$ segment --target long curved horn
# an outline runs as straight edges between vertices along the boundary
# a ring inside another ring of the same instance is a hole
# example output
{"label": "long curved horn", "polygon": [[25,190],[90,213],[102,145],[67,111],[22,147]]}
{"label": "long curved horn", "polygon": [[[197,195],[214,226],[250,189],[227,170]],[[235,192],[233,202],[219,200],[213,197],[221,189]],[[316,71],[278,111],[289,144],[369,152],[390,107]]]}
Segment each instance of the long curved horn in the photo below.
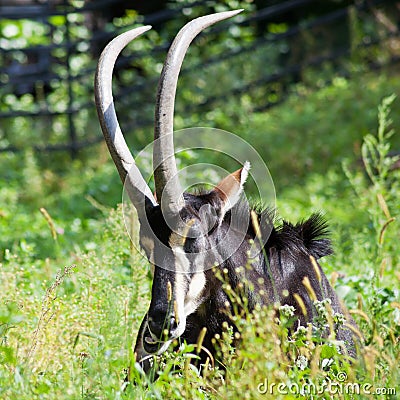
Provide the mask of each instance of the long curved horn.
{"label": "long curved horn", "polygon": [[138,27],[116,37],[106,46],[101,55],[98,63],[95,78],[95,98],[97,111],[104,137],[111,155],[116,166],[123,184],[127,184],[128,194],[140,217],[143,213],[146,199],[154,205],[158,204],[157,203],[151,191],[136,165],[133,157],[127,145],[121,130],[115,111],[112,93],[112,75],[114,66],[117,58],[125,46],[137,37],[151,28],[151,26]]}
{"label": "long curved horn", "polygon": [[159,82],[155,114],[155,124],[153,158],[153,162],[155,185],[157,198],[160,202],[163,195],[165,196],[162,203],[168,206],[169,210],[176,214],[183,206],[182,191],[179,181],[174,153],[173,134],[173,121],[175,97],[178,77],[186,51],[193,40],[201,31],[215,23],[233,16],[241,12],[243,10],[235,10],[233,11],[223,12],[197,18],[191,21],[182,28],[177,35],[170,48],[165,61]]}

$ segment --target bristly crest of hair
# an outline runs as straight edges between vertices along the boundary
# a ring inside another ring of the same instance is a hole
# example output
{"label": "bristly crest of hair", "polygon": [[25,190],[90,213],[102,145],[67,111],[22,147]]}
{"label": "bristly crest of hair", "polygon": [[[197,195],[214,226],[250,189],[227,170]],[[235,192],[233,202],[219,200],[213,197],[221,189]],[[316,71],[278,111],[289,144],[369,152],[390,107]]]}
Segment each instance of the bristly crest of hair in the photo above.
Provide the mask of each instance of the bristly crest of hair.
{"label": "bristly crest of hair", "polygon": [[327,222],[321,213],[313,213],[311,217],[294,225],[284,220],[271,234],[270,242],[272,242],[278,247],[286,247],[289,243],[300,246],[304,246],[309,251],[311,255],[317,259],[332,254],[333,251],[329,237],[330,233],[327,224]]}
{"label": "bristly crest of hair", "polygon": [[321,213],[313,213],[310,218],[301,223],[297,224],[296,226],[306,246],[310,251],[313,256],[317,259],[324,256],[329,255],[333,253],[333,251],[330,239],[329,240],[330,233],[327,222]]}

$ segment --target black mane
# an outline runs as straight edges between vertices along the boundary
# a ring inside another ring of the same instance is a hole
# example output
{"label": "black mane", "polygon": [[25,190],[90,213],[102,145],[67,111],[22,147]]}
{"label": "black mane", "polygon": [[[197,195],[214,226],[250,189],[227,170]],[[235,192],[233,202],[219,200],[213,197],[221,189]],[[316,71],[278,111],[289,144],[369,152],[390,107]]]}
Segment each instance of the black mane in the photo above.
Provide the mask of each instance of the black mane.
{"label": "black mane", "polygon": [[[310,217],[295,224],[279,218],[276,213],[275,209],[271,207],[266,207],[259,203],[249,204],[246,200],[242,199],[235,207],[237,213],[242,214],[244,218],[249,216],[249,212],[255,212],[259,223],[263,240],[266,248],[270,248],[274,247],[278,250],[290,249],[295,252],[301,251],[311,255],[316,259],[333,254],[333,250],[330,238],[330,233],[326,219],[320,212],[313,213]],[[248,233],[250,237],[254,238],[256,234],[251,217],[249,221]],[[230,218],[231,212],[229,211],[225,217],[227,223],[230,223]]]}
{"label": "black mane", "polygon": [[267,243],[268,247],[275,247],[280,250],[287,248],[302,250],[306,250],[308,252],[316,259],[329,255],[333,253],[331,242],[329,238],[330,234],[326,220],[321,213],[314,213],[307,219],[294,224],[284,220],[278,226],[273,229],[270,237]]}

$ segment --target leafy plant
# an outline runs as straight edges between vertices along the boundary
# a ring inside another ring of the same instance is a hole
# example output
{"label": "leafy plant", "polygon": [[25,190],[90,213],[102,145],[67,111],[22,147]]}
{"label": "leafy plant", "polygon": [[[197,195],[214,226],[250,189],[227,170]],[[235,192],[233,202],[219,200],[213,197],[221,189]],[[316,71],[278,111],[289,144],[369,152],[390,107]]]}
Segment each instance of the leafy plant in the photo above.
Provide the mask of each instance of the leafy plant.
{"label": "leafy plant", "polygon": [[[338,350],[334,338],[321,338],[320,329],[292,327],[291,309],[284,309],[278,319],[276,309],[259,309],[238,315],[235,321],[240,327],[240,338],[228,325],[222,337],[216,338],[225,363],[192,368],[187,360],[197,357],[196,347],[183,344],[177,354],[166,355],[157,381],[151,382],[136,368],[132,347],[142,318],[147,309],[151,288],[147,261],[131,247],[125,229],[121,207],[116,205],[121,199],[120,181],[102,145],[69,164],[68,172],[52,167],[54,159],[41,159],[29,152],[23,155],[1,154],[0,219],[0,280],[1,290],[0,319],[0,397],[5,399],[136,398],[193,398],[206,399],[229,398],[330,398],[331,393],[306,394],[314,388],[334,388],[333,383],[371,385],[370,389],[385,388],[387,397],[396,398],[392,389],[398,390],[400,379],[398,368],[400,325],[398,229],[399,170],[392,168],[391,148],[398,149],[398,137],[391,133],[389,107],[393,113],[393,126],[398,126],[397,103],[389,97],[382,102],[379,113],[379,127],[376,135],[368,135],[364,145],[362,137],[373,130],[373,106],[382,95],[398,87],[398,77],[365,75],[362,80],[339,80],[314,93],[303,88],[286,103],[267,113],[238,116],[243,124],[237,127],[241,135],[258,148],[268,162],[278,189],[278,211],[284,217],[292,221],[303,218],[312,211],[322,209],[330,221],[336,254],[322,261],[324,269],[357,322],[365,342],[358,360],[350,366]],[[329,305],[316,304],[320,312],[319,327],[329,324]],[[214,114],[227,130],[235,124],[220,109]],[[126,368],[130,365],[136,385],[127,385],[124,381]],[[346,176],[339,167],[343,158],[351,159],[345,166]],[[193,154],[185,154],[182,164],[193,162]],[[340,315],[331,315],[339,323],[343,321]],[[280,383],[287,393],[278,392]],[[342,394],[349,399],[358,395]],[[47,210],[47,218],[40,208]],[[356,161],[363,156],[363,163]]]}

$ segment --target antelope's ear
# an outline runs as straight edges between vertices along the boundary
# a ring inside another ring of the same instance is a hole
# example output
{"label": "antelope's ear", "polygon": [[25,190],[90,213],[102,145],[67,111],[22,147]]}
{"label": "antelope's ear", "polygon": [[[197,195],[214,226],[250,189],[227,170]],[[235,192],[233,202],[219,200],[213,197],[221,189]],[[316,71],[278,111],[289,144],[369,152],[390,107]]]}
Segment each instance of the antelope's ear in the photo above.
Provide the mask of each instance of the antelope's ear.
{"label": "antelope's ear", "polygon": [[227,211],[229,211],[238,201],[243,190],[243,186],[248,176],[250,168],[250,164],[247,160],[242,168],[230,174],[226,177],[215,187],[213,191],[218,197],[220,201],[221,207],[219,211],[220,216],[223,217]]}

